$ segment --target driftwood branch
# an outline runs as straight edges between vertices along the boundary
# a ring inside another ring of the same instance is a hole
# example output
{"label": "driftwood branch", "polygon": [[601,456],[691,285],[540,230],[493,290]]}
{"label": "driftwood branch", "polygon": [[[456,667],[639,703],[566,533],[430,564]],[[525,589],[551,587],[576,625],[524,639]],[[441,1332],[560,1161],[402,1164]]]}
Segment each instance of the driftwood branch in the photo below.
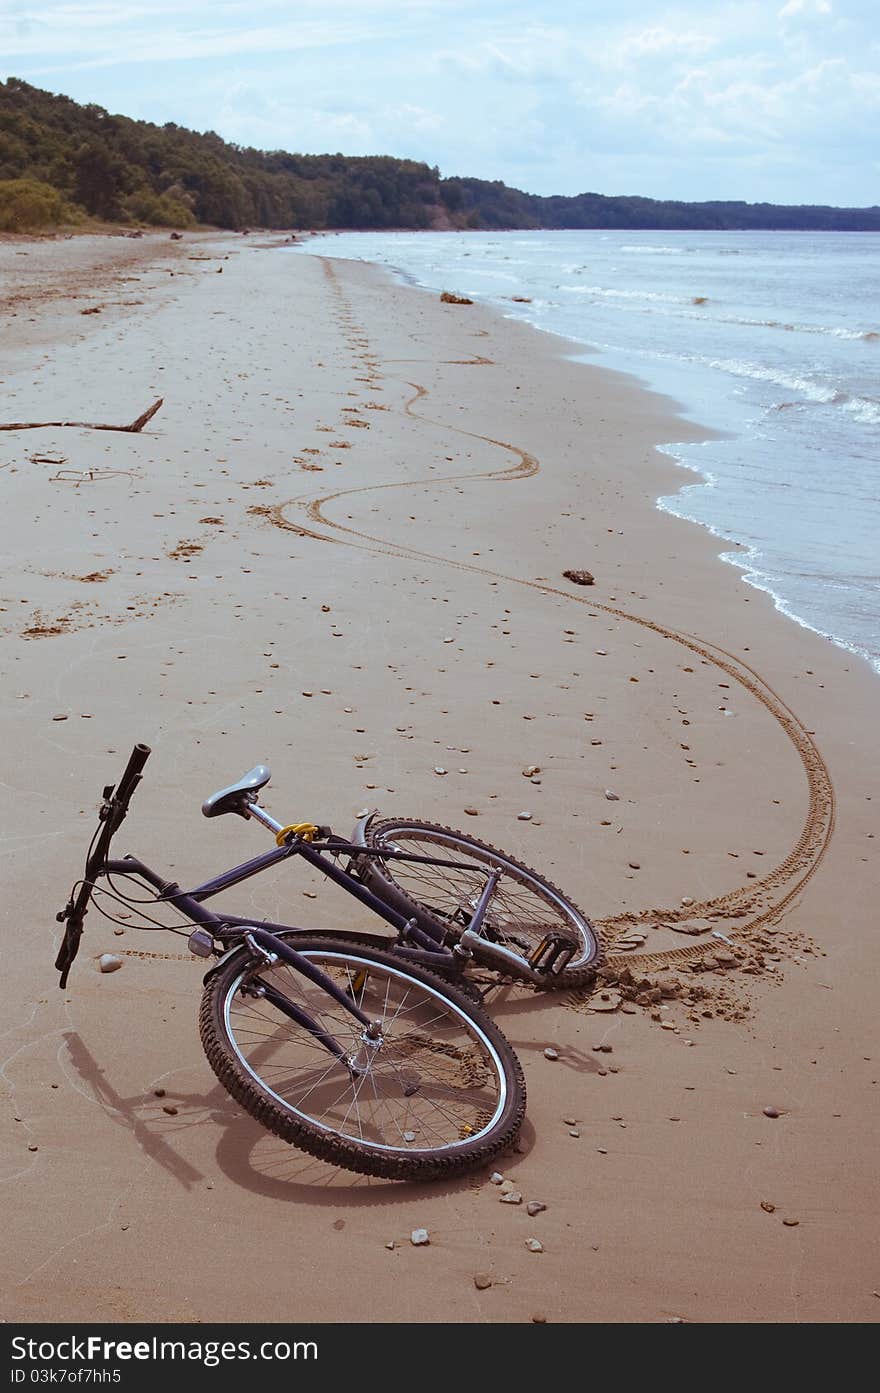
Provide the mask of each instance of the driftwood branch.
{"label": "driftwood branch", "polygon": [[47,428],[70,427],[131,433],[138,433],[157,412],[163,404],[164,399],[160,398],[148,409],[128,425],[117,425],[86,422],[69,421],[23,422],[0,424],[0,430],[6,431],[39,428]]}

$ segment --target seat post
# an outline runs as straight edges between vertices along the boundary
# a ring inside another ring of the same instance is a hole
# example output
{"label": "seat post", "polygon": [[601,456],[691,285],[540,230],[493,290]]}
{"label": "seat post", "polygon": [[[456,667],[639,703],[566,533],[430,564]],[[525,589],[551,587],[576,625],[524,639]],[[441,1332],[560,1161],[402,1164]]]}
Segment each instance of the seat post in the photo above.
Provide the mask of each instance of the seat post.
{"label": "seat post", "polygon": [[247,804],[247,815],[254,818],[270,829],[276,835],[283,830],[283,825],[277,821],[264,809],[257,802]]}

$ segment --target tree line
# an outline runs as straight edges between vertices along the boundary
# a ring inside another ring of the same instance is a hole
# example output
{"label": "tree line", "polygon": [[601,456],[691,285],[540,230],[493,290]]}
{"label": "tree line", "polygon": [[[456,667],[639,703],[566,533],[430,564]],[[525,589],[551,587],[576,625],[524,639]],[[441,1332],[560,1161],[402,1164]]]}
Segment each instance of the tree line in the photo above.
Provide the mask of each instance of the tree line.
{"label": "tree line", "polygon": [[880,230],[880,208],[853,209],[722,202],[689,203],[583,193],[574,197],[530,195],[497,181],[442,177],[436,166],[387,156],[351,157],[340,154],[311,155],[254,149],[227,142],[214,132],[198,133],[169,122],[161,126],[131,119],[12,79],[0,83],[0,230],[24,231],[93,219],[113,223],[184,228],[202,225],[238,230],[251,226],[272,229],[570,229],[583,228]]}

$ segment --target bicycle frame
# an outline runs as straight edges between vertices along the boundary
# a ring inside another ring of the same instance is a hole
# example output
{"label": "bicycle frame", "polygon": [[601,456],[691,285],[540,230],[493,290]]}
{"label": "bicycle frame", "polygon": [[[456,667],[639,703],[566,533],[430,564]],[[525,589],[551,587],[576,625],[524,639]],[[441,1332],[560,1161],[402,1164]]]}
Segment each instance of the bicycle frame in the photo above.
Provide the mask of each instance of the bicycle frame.
{"label": "bicycle frame", "polygon": [[[258,974],[281,960],[321,988],[364,1027],[364,1044],[375,1040],[379,1028],[358,1005],[351,990],[347,992],[278,934],[305,932],[292,925],[214,912],[204,907],[204,901],[278,863],[299,855],[397,930],[397,941],[389,947],[400,957],[461,975],[472,953],[464,946],[446,947],[441,931],[430,930],[384,901],[334,861],[336,857],[383,856],[453,867],[459,864],[392,850],[379,851],[358,846],[327,833],[327,839],[313,844],[303,837],[293,835],[266,853],[231,868],[187,891],[166,880],[134,855],[109,859],[110,842],[126,815],[129,802],[151,750],[145,745],[136,745],[115,793],[112,784],[104,789],[98,832],[88,855],[85,875],[57,918],[67,926],[56,962],[62,989],[78,951],[84,919],[98,878],[115,874],[137,877],[157,891],[157,902],[170,904],[197,926],[189,941],[191,951],[198,956],[216,956],[222,961],[244,943],[251,949],[253,973],[250,988],[304,1028],[351,1072],[358,1073],[359,1065],[323,1026]],[[491,871],[468,926],[474,934],[482,923],[500,873]],[[266,816],[260,818],[276,831],[274,820]],[[219,968],[219,961],[204,980]]]}
{"label": "bicycle frame", "polygon": [[[402,913],[386,903],[346,871],[327,859],[327,855],[383,856],[452,868],[462,868],[460,863],[404,853],[366,849],[340,840],[314,845],[295,839],[238,865],[185,892],[174,882],[168,882],[134,856],[105,861],[99,874],[135,874],[158,890],[162,901],[171,904],[222,943],[241,936],[240,930],[252,926],[273,931],[295,931],[295,926],[227,914],[216,914],[203,907],[203,902],[231,887],[293,856],[300,856],[322,874],[339,885],[398,931],[398,941],[394,946],[395,953],[426,964],[450,968],[460,959],[453,951],[445,946],[438,935],[419,926],[415,919]],[[498,877],[498,872],[486,871],[487,883],[475,909],[469,927],[472,932],[477,932],[483,920]],[[419,946],[412,948],[407,938]]]}

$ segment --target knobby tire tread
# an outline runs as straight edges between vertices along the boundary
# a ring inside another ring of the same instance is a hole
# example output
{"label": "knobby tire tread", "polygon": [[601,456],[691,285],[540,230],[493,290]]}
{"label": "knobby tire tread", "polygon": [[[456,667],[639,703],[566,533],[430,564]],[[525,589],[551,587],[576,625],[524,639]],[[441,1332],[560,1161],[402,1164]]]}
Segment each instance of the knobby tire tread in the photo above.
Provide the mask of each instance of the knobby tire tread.
{"label": "knobby tire tread", "polygon": [[[590,920],[571,898],[545,876],[501,849],[454,828],[411,818],[387,818],[368,825],[365,836],[368,845],[376,847],[383,829],[403,831],[406,827],[427,833],[439,833],[449,835],[492,856],[500,857],[526,874],[557,897],[584,922],[594,942],[595,952],[589,963],[573,968],[568,968],[540,983],[540,990],[572,990],[591,984],[605,963],[604,949],[600,939]],[[359,874],[370,889],[394,908],[416,916],[422,925],[456,940],[462,931],[460,927],[434,917],[429,907],[416,900],[390,877],[394,872],[383,873],[372,858],[365,858]],[[512,963],[508,975],[535,987],[536,983],[525,973],[520,977]],[[498,973],[496,964],[484,963],[482,968]],[[474,949],[474,956],[479,962],[479,949]]]}
{"label": "knobby tire tread", "polygon": [[372,959],[432,988],[451,1001],[490,1038],[503,1064],[509,1095],[507,1107],[490,1135],[465,1152],[415,1156],[404,1153],[383,1154],[349,1139],[334,1137],[288,1112],[258,1087],[227,1045],[221,1023],[227,993],[250,956],[246,948],[206,981],[199,1016],[200,1037],[208,1062],[222,1086],[260,1125],[289,1143],[326,1162],[351,1171],[387,1179],[414,1181],[442,1179],[478,1169],[513,1145],[521,1127],[526,1107],[526,1086],[522,1067],[510,1043],[483,1007],[431,971],[393,958],[392,954],[342,938],[295,934],[278,936],[295,939],[297,949],[328,949],[336,953],[350,948],[353,954]]}

